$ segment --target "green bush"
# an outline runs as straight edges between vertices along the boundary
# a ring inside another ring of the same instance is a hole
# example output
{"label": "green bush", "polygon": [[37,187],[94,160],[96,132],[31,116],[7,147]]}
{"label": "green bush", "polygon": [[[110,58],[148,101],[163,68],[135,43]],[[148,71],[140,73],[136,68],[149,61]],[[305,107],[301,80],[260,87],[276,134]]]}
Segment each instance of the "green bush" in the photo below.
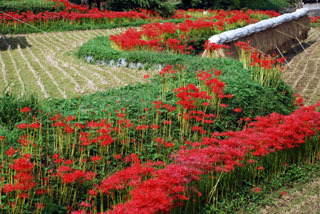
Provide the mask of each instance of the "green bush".
{"label": "green bush", "polygon": [[238,0],[182,0],[181,5],[182,8],[190,8],[213,9],[235,9],[240,7],[240,1]]}
{"label": "green bush", "polygon": [[160,14],[161,16],[166,17],[173,15],[173,9],[172,4],[168,3],[167,0],[122,0],[120,4],[118,0],[109,0],[106,5],[106,8],[110,10],[117,11],[125,11],[138,9],[140,8],[145,9],[152,10]]}
{"label": "green bush", "polygon": [[253,9],[270,10],[274,10],[279,11],[281,8],[289,6],[289,0],[267,0],[265,1],[255,0],[205,0],[182,0],[182,1],[179,7],[184,9],[191,8],[213,9],[237,9],[246,8]]}
{"label": "green bush", "polygon": [[16,11],[20,12],[24,12],[31,11],[35,13],[43,12],[48,11],[59,11],[64,9],[64,7],[61,3],[57,8],[58,3],[46,0],[18,0],[20,1],[12,0],[1,0],[0,3],[0,11],[9,12],[16,12]]}
{"label": "green bush", "polygon": [[37,97],[33,95],[29,96],[17,97],[13,95],[9,92],[5,92],[6,88],[2,93],[0,97],[0,126],[6,127],[7,129],[12,130],[18,122],[22,122],[21,121],[26,119],[26,115],[20,112],[24,107],[28,107],[32,110],[31,115],[37,115],[39,107],[39,101]]}
{"label": "green bush", "polygon": [[[226,83],[225,93],[234,95],[233,99],[222,101],[230,106],[224,110],[223,121],[217,122],[218,130],[225,130],[238,127],[237,121],[242,117],[254,117],[258,115],[266,115],[275,112],[283,114],[290,114],[295,108],[293,104],[294,97],[292,89],[283,82],[276,88],[272,87],[264,87],[257,82],[251,80],[251,71],[245,70],[240,62],[236,60],[223,58],[217,59],[204,58],[199,56],[179,55],[163,53],[147,52],[135,52],[119,51],[115,50],[110,47],[109,37],[98,37],[84,44],[79,51],[79,57],[92,56],[92,62],[102,62],[108,64],[111,60],[125,59],[127,63],[142,63],[146,68],[161,65],[163,66],[168,64],[175,65],[184,65],[186,74],[185,78],[186,84],[198,82],[194,71],[205,70],[209,70],[215,68],[222,71],[221,79]],[[136,103],[143,99],[147,101],[154,98],[159,95],[160,88],[160,80],[155,78],[150,85],[144,84],[140,84],[136,86],[129,86],[119,90],[117,89],[97,95],[90,95],[87,99],[90,106],[95,103],[104,106],[113,102],[117,96],[127,104]],[[173,92],[167,94],[168,100],[174,103],[176,98]],[[234,114],[233,108],[242,108],[244,111],[240,114]],[[144,93],[144,91],[149,91],[151,95]]]}
{"label": "green bush", "polygon": [[83,3],[82,2],[82,0],[69,0],[70,3],[79,4]]}
{"label": "green bush", "polygon": [[285,7],[287,7],[290,5],[288,0],[269,0],[265,1],[253,0],[245,0],[247,1],[242,1],[241,7],[244,8],[244,7],[252,9],[269,10],[273,10],[278,11]]}

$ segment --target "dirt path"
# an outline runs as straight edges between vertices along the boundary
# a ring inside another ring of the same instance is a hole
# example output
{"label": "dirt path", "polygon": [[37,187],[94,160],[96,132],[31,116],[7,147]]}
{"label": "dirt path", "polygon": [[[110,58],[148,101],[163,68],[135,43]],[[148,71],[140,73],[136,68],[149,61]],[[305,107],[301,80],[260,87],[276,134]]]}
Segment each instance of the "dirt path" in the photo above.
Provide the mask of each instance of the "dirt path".
{"label": "dirt path", "polygon": [[[117,87],[144,81],[143,77],[147,71],[134,69],[102,66],[89,64],[72,56],[75,50],[88,40],[97,36],[102,36],[119,33],[125,29],[111,29],[107,30],[95,30],[43,33],[7,36],[12,49],[9,49],[2,39],[0,45],[0,93],[11,82],[9,89],[15,94],[20,95],[29,94],[33,93],[37,94],[42,98],[52,97],[59,98],[65,98],[77,96],[80,94],[92,93],[105,90],[111,87]],[[149,74],[153,71],[148,71]]]}
{"label": "dirt path", "polygon": [[320,214],[320,177],[312,182],[304,186],[295,188],[289,189],[287,194],[282,196],[281,198],[275,200],[273,205],[261,209],[261,214]]}
{"label": "dirt path", "polygon": [[320,41],[313,32],[316,32],[320,39],[320,28],[315,28],[309,32],[309,37],[305,44],[306,52],[302,50],[296,50],[301,53],[295,55],[291,60],[284,74],[284,79],[289,85],[293,87],[296,93],[301,95],[305,100],[305,105],[314,104],[320,99]]}

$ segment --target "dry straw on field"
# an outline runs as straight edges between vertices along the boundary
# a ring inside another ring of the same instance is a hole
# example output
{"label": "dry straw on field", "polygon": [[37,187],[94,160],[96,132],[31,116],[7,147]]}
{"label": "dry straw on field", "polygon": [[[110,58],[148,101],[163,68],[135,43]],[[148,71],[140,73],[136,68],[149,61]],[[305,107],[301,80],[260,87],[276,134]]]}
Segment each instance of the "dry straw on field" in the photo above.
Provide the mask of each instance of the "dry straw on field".
{"label": "dry straw on field", "polygon": [[230,46],[230,49],[225,49],[215,50],[218,51],[214,54],[210,54],[206,51],[203,56],[211,55],[224,57],[229,55],[235,58],[238,58],[238,51],[234,44],[239,41],[246,42],[250,41],[250,46],[256,48],[261,52],[265,54],[272,54],[277,52],[276,46],[282,52],[287,51],[300,42],[296,39],[298,38],[301,41],[307,39],[310,28],[310,21],[307,15],[295,20],[284,23],[276,27],[267,29],[238,39],[238,40],[224,44]]}

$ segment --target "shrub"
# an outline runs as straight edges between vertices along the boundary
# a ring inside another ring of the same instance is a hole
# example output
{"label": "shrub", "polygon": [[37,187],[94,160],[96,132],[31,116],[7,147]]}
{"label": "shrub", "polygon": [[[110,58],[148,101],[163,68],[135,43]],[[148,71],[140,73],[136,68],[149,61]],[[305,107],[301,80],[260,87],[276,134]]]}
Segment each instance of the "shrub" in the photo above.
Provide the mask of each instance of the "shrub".
{"label": "shrub", "polygon": [[161,16],[166,17],[173,15],[173,9],[171,5],[173,5],[167,2],[167,0],[122,0],[120,5],[118,0],[111,0],[107,2],[106,8],[110,10],[117,11],[125,11],[132,10],[140,8],[145,9],[152,10],[160,14]]}
{"label": "shrub", "polygon": [[[238,127],[237,121],[242,117],[253,117],[259,115],[266,115],[273,112],[277,112],[283,114],[289,114],[294,108],[293,102],[294,98],[291,88],[282,81],[278,87],[265,87],[255,81],[251,80],[251,75],[249,70],[244,69],[241,63],[233,59],[212,59],[196,56],[182,55],[148,52],[139,52],[135,51],[125,52],[120,52],[115,50],[110,47],[109,37],[98,37],[86,43],[80,48],[79,55],[81,57],[91,56],[94,62],[103,62],[107,64],[111,61],[117,62],[118,59],[125,59],[127,64],[132,63],[142,63],[146,67],[151,67],[157,65],[165,65],[170,64],[175,65],[177,64],[184,65],[186,74],[185,79],[186,83],[194,83],[196,79],[195,72],[201,70],[207,71],[213,68],[218,70],[222,70],[221,79],[226,83],[225,94],[231,94],[235,97],[229,101],[229,106],[224,111],[225,118],[219,125],[219,129],[225,130]],[[141,84],[134,87],[130,86],[123,88],[114,94],[121,93],[121,97],[128,104],[136,103],[143,99],[147,102],[149,95],[142,93],[147,88],[147,84]],[[87,98],[90,106],[93,104],[89,102],[93,98],[98,105],[106,105],[114,102],[115,97],[108,101],[111,92],[107,92],[98,96],[91,96]],[[155,79],[150,85],[153,95],[151,97],[157,96],[159,91],[159,80]],[[235,114],[231,111],[236,108],[241,108],[245,110],[240,114]],[[175,102],[174,95],[167,94],[169,100]],[[135,93],[137,97],[133,96]]]}
{"label": "shrub", "polygon": [[44,0],[36,0],[38,1],[32,0],[18,0],[20,1],[12,0],[4,0],[0,1],[0,11],[9,12],[16,12],[14,11],[22,12],[33,11],[31,12],[37,13],[49,11],[59,11],[64,9],[63,5],[56,2]]}
{"label": "shrub", "polygon": [[6,129],[12,130],[18,122],[22,121],[25,117],[21,111],[22,108],[28,107],[33,110],[31,113],[34,115],[37,115],[39,107],[39,102],[37,97],[33,95],[29,96],[18,97],[14,96],[11,92],[5,92],[6,89],[4,89],[0,98],[0,125],[6,127],[8,128]]}
{"label": "shrub", "polygon": [[273,10],[278,11],[285,7],[288,7],[289,5],[289,4],[288,0],[269,0],[265,1],[253,0],[247,0],[242,2],[241,7],[244,7],[252,9],[269,10]]}
{"label": "shrub", "polygon": [[213,0],[215,1],[209,0],[182,0],[182,1],[179,7],[186,9],[188,8],[219,9],[235,9],[246,8],[253,9],[270,10],[274,10],[279,11],[281,8],[289,6],[289,1],[287,0],[268,0],[264,1],[256,0],[246,0],[242,1],[238,0]]}
{"label": "shrub", "polygon": [[214,0],[216,1],[208,0],[182,0],[181,8],[197,8],[210,9],[208,8],[215,9],[232,9],[239,8],[240,6],[240,1],[238,0]]}

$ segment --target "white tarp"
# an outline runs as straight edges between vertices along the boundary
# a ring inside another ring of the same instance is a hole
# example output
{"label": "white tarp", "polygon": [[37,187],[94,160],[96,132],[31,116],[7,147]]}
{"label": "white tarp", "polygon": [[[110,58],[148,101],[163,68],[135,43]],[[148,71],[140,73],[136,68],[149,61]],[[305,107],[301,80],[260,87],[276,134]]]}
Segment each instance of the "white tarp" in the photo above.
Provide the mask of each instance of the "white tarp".
{"label": "white tarp", "polygon": [[289,22],[293,20],[296,20],[306,15],[307,15],[308,9],[304,8],[300,9],[299,9],[292,13],[288,13],[277,17],[264,20],[261,21],[254,24],[251,24],[245,27],[232,30],[224,32],[223,33],[212,36],[209,40],[210,43],[222,44],[227,43],[238,40],[240,38],[271,28],[273,28],[284,23]]}

